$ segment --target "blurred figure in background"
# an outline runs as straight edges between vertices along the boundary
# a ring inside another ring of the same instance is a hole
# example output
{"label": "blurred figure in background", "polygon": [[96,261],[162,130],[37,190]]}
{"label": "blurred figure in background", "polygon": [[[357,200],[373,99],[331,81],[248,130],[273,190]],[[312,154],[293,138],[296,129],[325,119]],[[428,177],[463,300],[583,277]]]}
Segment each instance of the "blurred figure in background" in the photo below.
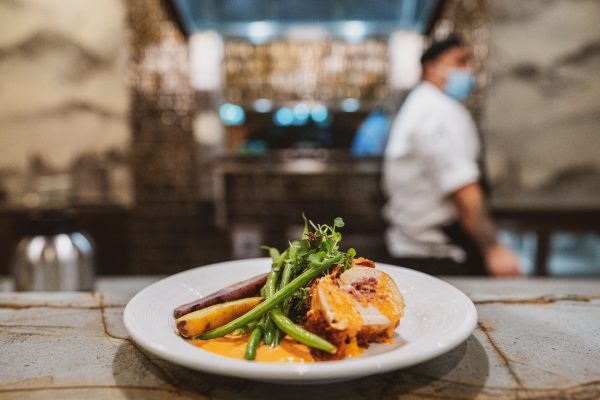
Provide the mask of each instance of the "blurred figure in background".
{"label": "blurred figure in background", "polygon": [[477,161],[480,153],[479,139],[473,119],[462,102],[468,98],[476,81],[471,68],[470,51],[457,35],[445,40],[432,43],[421,57],[422,82],[411,91],[392,124],[390,136],[384,154],[383,185],[388,201],[383,212],[388,224],[386,239],[388,251],[396,264],[442,275],[466,274],[471,275],[517,276],[521,275],[516,255],[498,242],[495,226],[487,211],[480,181],[480,172]]}

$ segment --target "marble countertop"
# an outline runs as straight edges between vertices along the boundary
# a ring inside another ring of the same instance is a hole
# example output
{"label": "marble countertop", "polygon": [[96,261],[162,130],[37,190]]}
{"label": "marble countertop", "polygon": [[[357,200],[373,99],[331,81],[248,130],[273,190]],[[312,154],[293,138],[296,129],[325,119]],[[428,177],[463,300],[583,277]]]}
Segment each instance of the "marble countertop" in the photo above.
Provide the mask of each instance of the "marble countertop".
{"label": "marble countertop", "polygon": [[473,299],[479,312],[478,328],[468,340],[445,355],[411,368],[343,383],[308,386],[274,385],[201,373],[171,364],[146,353],[129,340],[122,322],[122,311],[130,296],[159,278],[155,277],[101,278],[94,293],[14,293],[7,291],[7,280],[0,281],[0,399],[7,399],[217,399],[243,398],[252,399],[425,399],[497,399],[512,398],[535,399],[600,399],[600,280],[534,279],[516,281],[467,278],[447,279]]}

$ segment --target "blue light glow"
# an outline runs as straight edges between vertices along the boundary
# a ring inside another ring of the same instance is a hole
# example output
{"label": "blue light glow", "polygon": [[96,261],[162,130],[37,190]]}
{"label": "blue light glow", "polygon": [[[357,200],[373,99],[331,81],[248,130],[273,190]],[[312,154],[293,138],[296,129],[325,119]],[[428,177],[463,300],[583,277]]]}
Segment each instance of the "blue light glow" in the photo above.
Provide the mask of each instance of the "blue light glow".
{"label": "blue light glow", "polygon": [[248,24],[248,28],[247,33],[250,40],[254,43],[264,43],[268,41],[272,37],[274,33],[274,29],[273,24],[268,22],[262,21],[256,21]]}
{"label": "blue light glow", "polygon": [[229,103],[223,103],[219,108],[219,114],[222,121],[225,125],[236,126],[243,124],[245,121],[245,113],[241,106],[235,104]]}
{"label": "blue light glow", "polygon": [[348,98],[341,101],[340,106],[343,112],[353,112],[357,111],[360,107],[360,101],[356,99],[352,98]]}
{"label": "blue light glow", "polygon": [[315,123],[322,123],[328,120],[329,115],[327,107],[321,104],[316,104],[318,105],[313,106],[311,112],[311,117]]}
{"label": "blue light glow", "polygon": [[268,99],[257,99],[253,104],[256,111],[260,113],[266,113],[271,111],[272,109],[272,101]]}
{"label": "blue light glow", "polygon": [[360,21],[349,21],[344,24],[342,29],[342,33],[347,40],[353,42],[360,41],[365,36],[367,31],[366,24]]}
{"label": "blue light glow", "polygon": [[281,126],[287,126],[291,125],[294,121],[294,115],[293,111],[289,108],[285,107],[282,107],[276,111],[273,117],[273,120],[276,125]]}
{"label": "blue light glow", "polygon": [[309,107],[305,104],[301,103],[296,105],[293,109],[294,117],[294,124],[297,125],[302,125],[306,123],[310,115],[310,111]]}

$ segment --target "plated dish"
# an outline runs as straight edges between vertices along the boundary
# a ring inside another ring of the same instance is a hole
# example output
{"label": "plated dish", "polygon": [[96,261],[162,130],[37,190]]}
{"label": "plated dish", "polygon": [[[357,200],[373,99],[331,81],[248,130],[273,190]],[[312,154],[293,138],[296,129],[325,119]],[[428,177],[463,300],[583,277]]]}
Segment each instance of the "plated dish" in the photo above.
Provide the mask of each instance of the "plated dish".
{"label": "plated dish", "polygon": [[223,356],[251,361],[280,362],[309,362],[338,360],[358,356],[372,343],[394,344],[393,334],[404,313],[404,300],[393,279],[383,271],[377,269],[373,261],[357,256],[355,249],[341,250],[343,220],[337,217],[331,225],[314,223],[304,218],[304,229],[301,237],[291,242],[285,250],[267,247],[272,260],[270,272],[229,286],[176,308],[173,312],[179,334],[196,346]]}
{"label": "plated dish", "polygon": [[[128,304],[124,313],[124,321],[132,339],[145,349],[172,362],[207,372],[261,380],[281,382],[319,382],[348,379],[382,372],[415,364],[450,350],[468,337],[476,325],[477,315],[472,302],[462,293],[450,285],[431,276],[400,267],[378,265],[357,256],[353,249],[339,250],[341,219],[330,226],[308,224],[302,237],[280,253],[270,248],[271,258],[243,260],[202,267],[171,276],[141,291]],[[300,250],[301,257],[289,257]]]}

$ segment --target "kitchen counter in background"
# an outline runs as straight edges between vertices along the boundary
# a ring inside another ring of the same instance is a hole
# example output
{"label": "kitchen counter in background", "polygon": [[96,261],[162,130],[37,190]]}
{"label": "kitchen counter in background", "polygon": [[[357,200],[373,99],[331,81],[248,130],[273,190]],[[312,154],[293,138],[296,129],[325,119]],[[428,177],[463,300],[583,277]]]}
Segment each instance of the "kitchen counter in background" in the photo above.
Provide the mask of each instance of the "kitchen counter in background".
{"label": "kitchen counter in background", "polygon": [[[375,260],[385,260],[387,256],[383,241],[384,223],[378,214],[379,209],[370,203],[383,204],[379,195],[374,195],[373,188],[352,196],[361,202],[334,201],[326,208],[318,194],[321,190],[309,176],[297,176],[294,186],[283,177],[271,179],[280,187],[264,189],[264,182],[244,186],[255,189],[256,197],[245,195],[235,196],[217,206],[207,202],[197,204],[197,215],[185,220],[179,231],[160,230],[161,223],[155,224],[162,235],[150,234],[142,236],[131,227],[137,214],[135,209],[113,206],[89,206],[76,208],[81,218],[81,229],[93,239],[96,245],[97,263],[96,271],[100,275],[134,275],[138,273],[170,274],[195,266],[226,260],[261,256],[260,245],[267,243],[279,247],[285,247],[285,237],[297,237],[302,226],[298,217],[304,210],[316,221],[328,221],[341,214],[348,224],[344,229],[344,241],[348,247],[356,247],[362,255]],[[600,208],[596,206],[560,206],[551,204],[532,206],[518,202],[493,204],[492,211],[501,227],[511,234],[511,245],[524,255],[526,271],[535,275],[598,275],[600,271],[598,246],[600,235]],[[8,275],[11,256],[24,231],[26,210],[22,209],[0,208],[0,275]],[[295,203],[287,197],[279,198],[278,190],[285,188],[291,192],[299,187],[306,194],[305,201]],[[566,248],[557,247],[556,234],[572,235],[577,245]],[[135,254],[151,257],[158,254],[162,257],[137,264]],[[220,230],[215,224],[215,215],[226,216],[224,228]],[[229,177],[226,181],[230,184],[244,177]],[[145,243],[148,237],[157,239],[152,243]],[[142,216],[145,220],[154,221],[152,217]],[[288,208],[294,208],[294,212],[287,212]]]}
{"label": "kitchen counter in background", "polygon": [[600,280],[555,279],[503,280],[458,278],[447,280],[462,290],[475,302],[479,315],[478,328],[467,341],[445,355],[411,368],[343,383],[308,386],[276,385],[223,377],[194,371],[171,364],[143,351],[128,339],[122,320],[122,311],[128,301],[137,291],[160,278],[156,277],[100,278],[96,293],[10,293],[8,279],[0,280],[0,354],[0,397],[4,399],[105,399],[221,399],[238,398],[259,399],[280,398],[295,399],[322,398],[325,392],[330,400],[411,398],[494,399],[500,398],[551,399],[576,398],[589,400],[600,398]]}
{"label": "kitchen counter in background", "polygon": [[[380,214],[386,199],[380,188],[382,159],[378,157],[351,157],[346,151],[317,149],[273,151],[267,155],[223,156],[197,168],[199,187],[197,193],[189,193],[190,198],[181,202],[173,202],[170,186],[148,187],[148,196],[159,196],[151,202],[139,199],[130,206],[114,204],[82,204],[74,207],[80,217],[81,230],[88,233],[96,244],[98,275],[172,274],[191,267],[237,258],[249,258],[261,256],[260,244],[285,247],[289,238],[297,237],[302,228],[302,212],[314,221],[330,221],[339,216],[345,219],[344,244],[356,248],[362,256],[381,261],[388,259],[383,238],[386,225]],[[584,196],[557,201],[550,191],[536,194],[494,197],[490,209],[501,228],[510,233],[511,245],[521,253],[527,272],[536,275],[600,275],[600,204],[595,197]],[[0,275],[9,274],[9,260],[24,229],[27,209],[0,205]],[[556,246],[556,234],[573,235],[575,246]]]}

